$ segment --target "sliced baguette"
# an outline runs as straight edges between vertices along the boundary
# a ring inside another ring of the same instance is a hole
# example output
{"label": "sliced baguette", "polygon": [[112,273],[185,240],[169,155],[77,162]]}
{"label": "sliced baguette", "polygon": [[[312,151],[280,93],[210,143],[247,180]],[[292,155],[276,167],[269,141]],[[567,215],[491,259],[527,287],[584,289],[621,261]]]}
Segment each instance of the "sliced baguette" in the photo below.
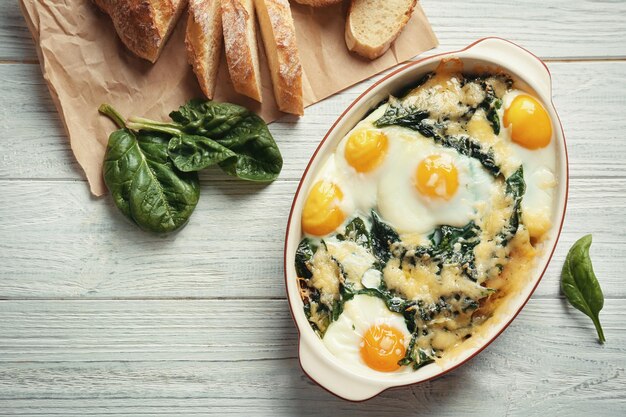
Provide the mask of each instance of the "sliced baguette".
{"label": "sliced baguette", "polygon": [[336,4],[340,3],[344,0],[295,0],[295,2],[303,5],[307,5],[313,7],[325,7]]}
{"label": "sliced baguette", "polygon": [[220,0],[189,0],[189,14],[186,31],[185,42],[188,61],[191,65],[203,92],[208,99],[213,99],[217,77],[222,46],[222,25]]}
{"label": "sliced baguette", "polygon": [[373,60],[385,53],[404,27],[410,18],[417,0],[351,0],[346,23],[345,39],[348,49],[362,56]]}
{"label": "sliced baguette", "polygon": [[272,80],[275,98],[279,109],[284,112],[301,115],[303,114],[302,70],[297,47],[295,29],[288,0],[254,0],[268,63]]}
{"label": "sliced baguette", "polygon": [[176,24],[182,12],[187,4],[187,0],[94,0],[95,4],[104,12],[110,16],[118,35],[127,48],[136,55],[153,63],[157,60],[169,36]]}
{"label": "sliced baguette", "polygon": [[254,8],[254,0],[221,0],[222,21],[226,58],[230,75],[235,91],[262,103],[261,88],[261,78],[259,66],[258,47],[256,33],[256,24]]}

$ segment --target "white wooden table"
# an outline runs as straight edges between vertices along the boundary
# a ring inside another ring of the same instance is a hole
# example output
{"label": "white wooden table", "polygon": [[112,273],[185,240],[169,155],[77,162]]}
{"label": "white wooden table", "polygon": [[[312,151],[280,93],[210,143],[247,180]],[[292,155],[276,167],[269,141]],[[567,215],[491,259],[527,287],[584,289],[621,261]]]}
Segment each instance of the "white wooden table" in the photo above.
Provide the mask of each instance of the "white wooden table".
{"label": "white wooden table", "polygon": [[[282,261],[283,234],[292,197],[307,160],[334,119],[371,81],[366,82],[310,108],[301,120],[287,118],[270,126],[286,159],[280,179],[266,187],[234,182],[215,169],[202,175],[202,198],[188,226],[174,237],[162,238],[143,233],[123,220],[108,198],[92,199],[83,175],[74,159],[43,80],[31,40],[15,0],[0,0],[0,389],[0,415],[5,416],[179,416],[184,415],[297,416],[354,415],[374,416],[435,415],[626,415],[626,49],[626,1],[554,0],[501,1],[423,0],[424,7],[442,44],[438,51],[460,48],[483,36],[503,36],[527,48],[546,60],[554,78],[554,99],[561,116],[569,146],[571,169],[571,183],[568,213],[559,246],[550,267],[530,302],[505,333],[470,363],[437,380],[415,386],[390,390],[367,402],[354,404],[333,397],[304,376],[297,362],[296,333],[284,295]],[[608,343],[599,346],[591,321],[567,305],[559,291],[559,273],[569,245],[585,233],[593,233],[592,258],[606,298],[601,317]]]}

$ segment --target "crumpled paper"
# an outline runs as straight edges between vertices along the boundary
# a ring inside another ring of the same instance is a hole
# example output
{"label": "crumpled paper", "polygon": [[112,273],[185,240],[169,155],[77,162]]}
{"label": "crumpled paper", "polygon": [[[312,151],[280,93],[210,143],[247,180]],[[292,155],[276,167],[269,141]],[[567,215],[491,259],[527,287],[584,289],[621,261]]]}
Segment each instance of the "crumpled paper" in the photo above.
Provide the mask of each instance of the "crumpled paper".
{"label": "crumpled paper", "polygon": [[[187,62],[184,44],[184,34],[187,17],[184,13],[156,63],[152,64],[135,56],[127,50],[117,36],[110,19],[89,0],[20,0],[22,11],[35,42],[43,74],[69,137],[74,155],[85,172],[92,193],[98,197],[107,191],[102,177],[102,164],[108,138],[113,129],[111,122],[97,112],[99,105],[106,102],[111,104],[125,116],[138,116],[166,120],[169,113],[191,98],[202,96],[193,72]],[[437,40],[418,2],[411,19],[390,50],[377,60],[370,61],[348,52],[344,42],[345,4],[324,8],[313,8],[293,3],[292,8],[303,71],[304,103],[306,107],[369,77],[392,67],[436,46]],[[241,104],[257,112],[269,123],[284,114],[276,108],[270,77],[261,42],[259,46],[262,72],[263,105],[234,92],[223,55],[214,99]]]}

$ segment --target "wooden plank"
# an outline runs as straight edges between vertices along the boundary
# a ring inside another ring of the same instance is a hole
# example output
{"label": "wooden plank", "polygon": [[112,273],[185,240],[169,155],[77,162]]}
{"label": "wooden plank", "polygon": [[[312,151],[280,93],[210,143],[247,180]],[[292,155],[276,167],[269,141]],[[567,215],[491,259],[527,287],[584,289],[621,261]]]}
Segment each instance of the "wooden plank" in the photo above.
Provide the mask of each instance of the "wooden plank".
{"label": "wooden plank", "polygon": [[38,60],[35,48],[34,43],[23,16],[22,16],[18,2],[19,0],[12,1],[0,1],[0,61],[6,60],[21,61],[34,61]]}
{"label": "wooden plank", "polygon": [[[626,120],[623,116],[624,100],[626,96],[626,62],[596,63],[550,63],[554,79],[554,100],[561,116],[569,146],[572,175],[579,177],[614,176],[623,176],[626,171],[626,159],[614,155],[626,155],[626,145],[621,132],[626,131]],[[0,136],[12,139],[4,141],[2,157],[0,161],[0,178],[20,179],[27,178],[67,178],[84,181],[84,177],[69,148],[69,142],[65,135],[38,68],[34,66],[16,64],[12,65],[0,65],[0,78],[6,99],[0,103],[0,113],[4,119],[0,127]],[[321,139],[339,114],[368,86],[377,79],[374,78],[307,109],[307,114],[300,121],[288,116],[270,126],[282,151],[285,162],[281,179],[299,179],[310,157]],[[214,174],[207,174],[202,179],[209,180]]]}
{"label": "wooden plank", "polygon": [[[188,225],[180,233],[165,237],[151,235],[130,224],[112,205],[109,197],[100,200],[90,199],[83,182],[20,181],[0,181],[0,216],[3,226],[3,237],[0,242],[0,297],[91,297],[95,298],[184,297],[284,297],[282,258],[284,237],[287,218],[297,181],[280,181],[267,186],[218,180],[203,185],[199,204]],[[623,179],[607,178],[600,180],[575,178],[571,183],[568,215],[561,241],[548,273],[536,292],[540,296],[556,297],[559,293],[558,279],[565,254],[575,240],[587,233],[594,233],[592,252],[595,269],[609,297],[626,296],[622,273],[626,256],[626,185]]]}
{"label": "wooden plank", "polygon": [[490,415],[531,416],[560,415],[595,415],[600,408],[605,416],[622,415],[626,407],[626,331],[623,316],[626,300],[608,300],[601,316],[608,340],[604,347],[598,344],[590,321],[559,300],[539,300],[533,299],[506,332],[475,359],[444,377],[424,384],[390,390],[367,402],[356,404],[339,400],[312,383],[300,370],[296,357],[296,334],[284,301],[249,301],[239,307],[229,300],[203,301],[0,301],[0,414],[4,416],[22,415],[107,416],[134,415],[249,415],[294,416],[346,415],[381,416],[413,415],[417,411],[444,416],[464,415],[483,416],[487,406]]}
{"label": "wooden plank", "polygon": [[[441,43],[447,49],[463,47],[477,39],[488,36],[499,36],[519,43],[543,57],[562,58],[626,57],[626,30],[622,18],[626,12],[626,5],[620,1],[599,2],[592,0],[554,0],[548,3],[540,0],[528,0],[524,2],[503,2],[496,0],[483,0],[478,8],[474,3],[461,0],[449,0],[444,3],[434,0],[422,0],[421,3]],[[16,1],[5,1],[0,3],[0,60],[32,60],[37,58],[33,45]]]}

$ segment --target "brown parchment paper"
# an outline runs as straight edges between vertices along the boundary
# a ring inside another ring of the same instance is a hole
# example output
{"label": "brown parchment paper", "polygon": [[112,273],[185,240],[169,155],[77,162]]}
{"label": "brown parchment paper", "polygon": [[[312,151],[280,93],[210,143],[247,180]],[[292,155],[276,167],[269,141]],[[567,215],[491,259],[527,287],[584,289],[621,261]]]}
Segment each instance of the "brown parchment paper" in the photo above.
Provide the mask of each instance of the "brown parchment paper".
{"label": "brown parchment paper", "polygon": [[[118,38],[109,17],[100,12],[90,0],[20,0],[22,11],[35,42],[43,75],[68,134],[75,157],[84,170],[93,194],[99,196],[107,192],[102,177],[102,163],[109,133],[115,128],[108,119],[98,114],[97,109],[101,103],[111,103],[125,116],[138,116],[166,120],[170,111],[177,108],[189,99],[202,96],[193,72],[187,62],[184,44],[186,13],[182,17],[156,63],[152,64],[135,56],[127,50]],[[349,53],[344,42],[345,6],[341,4],[326,8],[313,8],[293,3],[292,10],[297,34],[298,46],[304,72],[303,85],[305,106],[315,103],[354,84],[407,60],[437,45],[437,40],[418,2],[410,21],[388,52],[373,62]],[[263,105],[234,92],[223,56],[214,100],[238,103],[256,111],[269,123],[283,115],[276,107],[262,45],[259,45],[262,73]]]}

